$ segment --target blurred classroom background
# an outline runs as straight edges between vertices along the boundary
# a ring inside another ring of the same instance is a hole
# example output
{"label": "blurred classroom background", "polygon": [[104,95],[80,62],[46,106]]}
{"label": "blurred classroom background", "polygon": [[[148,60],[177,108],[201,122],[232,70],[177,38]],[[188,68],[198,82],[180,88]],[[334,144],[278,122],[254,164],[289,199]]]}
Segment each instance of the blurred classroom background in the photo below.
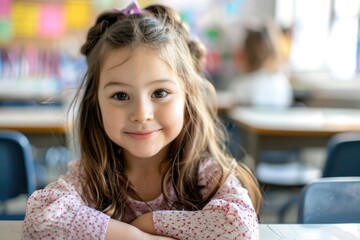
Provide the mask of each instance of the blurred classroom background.
{"label": "blurred classroom background", "polygon": [[[165,1],[138,0],[139,5],[143,7],[151,3],[163,3],[174,7],[180,11],[182,19],[191,27],[191,34],[201,40],[207,48],[206,74],[219,92],[223,92],[231,81],[238,73],[235,60],[246,27],[257,22],[273,22],[287,35],[279,35],[280,49],[285,59],[284,70],[289,79],[294,92],[294,101],[308,108],[349,109],[356,111],[360,108],[360,27],[360,0],[226,0],[171,0]],[[77,155],[72,143],[71,118],[67,111],[71,97],[86,71],[86,63],[79,50],[84,41],[86,32],[92,24],[99,12],[117,7],[125,7],[131,1],[113,0],[1,0],[0,5],[0,129],[10,129],[22,132],[28,137],[32,146],[37,172],[37,187],[39,188],[54,180],[66,170],[66,163]],[[286,188],[277,194],[266,192],[261,221],[267,223],[278,222],[278,211],[294,190]],[[316,166],[322,167],[326,152],[326,144],[322,143],[301,152],[301,157]],[[10,210],[17,211],[21,203],[12,200],[7,206]],[[295,214],[290,212],[283,221],[288,222],[296,222]],[[345,112],[343,117],[336,117],[332,124],[348,119]],[[359,124],[351,122],[353,129],[360,130]],[[303,117],[299,115],[296,121],[300,121]],[[227,114],[225,109],[221,114]]]}

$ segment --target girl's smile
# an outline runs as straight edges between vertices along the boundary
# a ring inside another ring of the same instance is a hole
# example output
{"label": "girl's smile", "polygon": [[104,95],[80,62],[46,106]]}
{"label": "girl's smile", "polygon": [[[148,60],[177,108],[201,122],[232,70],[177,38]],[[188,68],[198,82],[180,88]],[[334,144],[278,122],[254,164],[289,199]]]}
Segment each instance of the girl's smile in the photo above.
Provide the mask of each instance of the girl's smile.
{"label": "girl's smile", "polygon": [[134,139],[137,140],[148,140],[156,137],[161,130],[161,129],[157,130],[150,131],[136,132],[125,132],[129,137]]}

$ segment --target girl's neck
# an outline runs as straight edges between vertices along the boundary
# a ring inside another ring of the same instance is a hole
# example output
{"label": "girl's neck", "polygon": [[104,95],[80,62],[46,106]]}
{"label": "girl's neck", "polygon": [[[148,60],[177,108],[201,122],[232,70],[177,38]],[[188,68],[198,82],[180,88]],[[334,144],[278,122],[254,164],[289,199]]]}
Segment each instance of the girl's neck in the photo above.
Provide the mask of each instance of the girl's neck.
{"label": "girl's neck", "polygon": [[147,158],[140,158],[133,155],[126,151],[123,152],[123,156],[126,163],[125,171],[128,178],[133,188],[136,193],[132,198],[140,201],[150,201],[158,197],[161,193],[162,167],[166,165],[162,164],[167,161],[168,153],[168,149],[164,149],[154,156]]}
{"label": "girl's neck", "polygon": [[129,152],[125,150],[123,152],[123,157],[126,164],[125,163],[126,168],[125,170],[127,174],[144,174],[158,172],[156,173],[160,174],[162,169],[161,168],[164,162],[168,160],[168,149],[164,148],[157,154],[151,157],[145,158],[138,157],[133,155]]}

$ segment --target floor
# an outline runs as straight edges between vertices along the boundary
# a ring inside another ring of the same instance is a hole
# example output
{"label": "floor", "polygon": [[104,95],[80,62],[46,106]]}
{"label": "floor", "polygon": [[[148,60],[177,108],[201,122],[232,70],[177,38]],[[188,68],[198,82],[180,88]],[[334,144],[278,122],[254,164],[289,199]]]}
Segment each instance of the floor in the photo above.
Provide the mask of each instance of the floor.
{"label": "floor", "polygon": [[[278,190],[272,190],[267,192],[263,194],[263,204],[260,215],[260,223],[296,223],[297,219],[297,210],[298,204],[296,200],[300,193],[300,189],[293,190],[285,189],[281,190],[277,189]],[[294,200],[290,206],[285,212],[282,219],[280,212],[283,206],[287,203],[291,200],[289,199]]]}
{"label": "floor", "polygon": [[[262,188],[263,192],[263,203],[260,215],[260,223],[297,223],[297,213],[298,203],[297,198],[300,194],[302,188],[283,188],[263,186]],[[326,154],[325,150],[317,148],[315,149],[307,149],[302,151],[301,156],[302,160],[307,163],[319,168],[322,169]],[[288,202],[292,202],[292,203],[283,216],[283,220],[279,215],[279,210]],[[294,201],[290,201],[291,198]]]}

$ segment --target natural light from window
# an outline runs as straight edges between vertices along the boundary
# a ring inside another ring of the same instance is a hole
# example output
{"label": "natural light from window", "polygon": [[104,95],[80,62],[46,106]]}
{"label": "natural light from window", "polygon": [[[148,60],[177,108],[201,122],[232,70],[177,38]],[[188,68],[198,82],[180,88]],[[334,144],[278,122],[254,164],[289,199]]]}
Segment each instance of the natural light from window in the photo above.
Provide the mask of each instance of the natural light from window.
{"label": "natural light from window", "polygon": [[276,17],[280,24],[293,27],[293,35],[292,50],[290,56],[290,65],[293,72],[326,72],[330,73],[337,79],[345,80],[350,79],[357,75],[359,70],[358,49],[358,31],[359,9],[359,0],[281,0],[277,0],[276,4]]}

